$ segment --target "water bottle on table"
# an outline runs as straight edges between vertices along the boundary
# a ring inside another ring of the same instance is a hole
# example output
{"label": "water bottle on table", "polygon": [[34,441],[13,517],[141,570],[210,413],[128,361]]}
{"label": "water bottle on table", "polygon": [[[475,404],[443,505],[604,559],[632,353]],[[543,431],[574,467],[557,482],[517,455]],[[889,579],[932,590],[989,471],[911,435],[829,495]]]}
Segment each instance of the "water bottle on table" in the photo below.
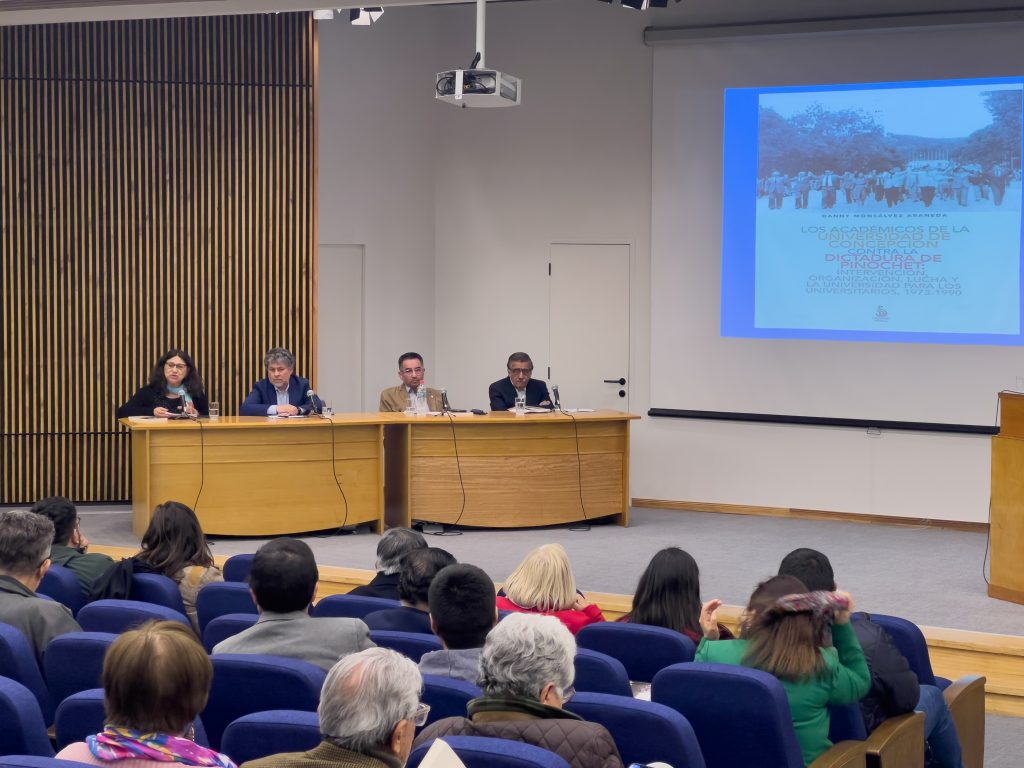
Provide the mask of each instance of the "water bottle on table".
{"label": "water bottle on table", "polygon": [[416,392],[416,412],[420,414],[425,414],[429,412],[426,389],[424,385],[420,384]]}

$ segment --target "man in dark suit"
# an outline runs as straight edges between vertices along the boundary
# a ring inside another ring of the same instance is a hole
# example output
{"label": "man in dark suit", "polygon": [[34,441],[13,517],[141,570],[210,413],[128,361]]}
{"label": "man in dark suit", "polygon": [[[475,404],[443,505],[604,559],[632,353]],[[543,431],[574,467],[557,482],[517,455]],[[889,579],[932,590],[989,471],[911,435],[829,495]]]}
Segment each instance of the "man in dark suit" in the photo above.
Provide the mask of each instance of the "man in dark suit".
{"label": "man in dark suit", "polygon": [[388,529],[381,537],[376,548],[376,574],[370,583],[352,589],[348,594],[400,600],[398,588],[402,562],[406,554],[415,550],[426,548],[428,544],[421,533],[407,528],[396,527]]}
{"label": "man in dark suit", "polygon": [[311,388],[307,379],[294,375],[295,358],[288,350],[278,347],[269,350],[265,355],[264,362],[267,372],[267,377],[257,382],[243,402],[240,411],[241,416],[262,416],[266,415],[293,416],[307,413],[313,409],[313,403],[307,395]]}
{"label": "man in dark suit", "polygon": [[547,385],[543,380],[532,380],[533,364],[531,358],[524,352],[514,352],[509,358],[507,363],[508,377],[490,384],[489,390],[490,410],[495,411],[502,411],[514,408],[517,394],[525,392],[526,406],[552,407]]}

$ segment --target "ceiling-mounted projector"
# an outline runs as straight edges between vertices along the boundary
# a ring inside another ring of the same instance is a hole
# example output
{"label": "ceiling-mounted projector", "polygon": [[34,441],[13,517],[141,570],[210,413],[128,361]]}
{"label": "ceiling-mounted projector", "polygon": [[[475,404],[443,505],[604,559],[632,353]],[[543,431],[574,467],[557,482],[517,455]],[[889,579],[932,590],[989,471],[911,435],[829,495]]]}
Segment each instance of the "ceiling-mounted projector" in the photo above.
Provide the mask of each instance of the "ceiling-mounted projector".
{"label": "ceiling-mounted projector", "polygon": [[521,104],[521,80],[514,76],[491,69],[459,69],[438,73],[436,77],[436,98],[451,104],[466,107],[492,107],[513,106]]}
{"label": "ceiling-mounted projector", "polygon": [[468,69],[455,69],[437,74],[435,82],[435,98],[451,104],[463,107],[492,107],[515,106],[521,103],[522,82],[518,77],[487,68],[484,63],[486,14],[486,0],[477,0],[476,37],[476,53]]}

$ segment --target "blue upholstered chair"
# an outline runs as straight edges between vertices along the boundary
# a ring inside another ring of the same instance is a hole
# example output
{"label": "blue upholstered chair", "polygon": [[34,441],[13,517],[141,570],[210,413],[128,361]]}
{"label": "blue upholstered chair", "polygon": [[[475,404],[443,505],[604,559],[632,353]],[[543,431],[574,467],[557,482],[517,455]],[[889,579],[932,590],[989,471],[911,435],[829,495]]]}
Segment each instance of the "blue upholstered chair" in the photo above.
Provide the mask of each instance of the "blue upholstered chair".
{"label": "blue upholstered chair", "polygon": [[135,573],[132,577],[130,599],[137,601],[163,606],[184,615],[186,612],[178,584],[172,579],[164,575],[152,573]]}
{"label": "blue upholstered chair", "polygon": [[200,632],[203,633],[208,623],[216,617],[229,614],[258,614],[258,609],[251,595],[247,584],[238,582],[217,582],[206,585],[199,591],[196,601],[196,608]]}
{"label": "blue upholstered chair", "polygon": [[915,712],[888,718],[868,736],[863,717],[858,704],[829,705],[830,717],[829,739],[834,743],[849,740],[864,741],[868,760],[872,768],[903,768],[925,765],[924,732],[924,714]]}
{"label": "blue upholstered chair", "polygon": [[476,686],[465,681],[437,675],[425,674],[423,678],[423,690],[420,700],[431,707],[426,725],[448,717],[458,716],[465,717],[467,713],[467,706],[470,701],[483,695],[481,690]]}
{"label": "blue upholstered chair", "polygon": [[397,651],[417,663],[425,653],[433,651],[442,650],[441,642],[435,635],[418,633],[383,630],[371,630],[370,638],[376,645]]}
{"label": "blue upholstered chair", "polygon": [[59,704],[68,697],[78,692],[100,687],[102,683],[102,669],[106,651],[116,638],[116,634],[104,632],[73,632],[54,638],[48,646],[44,658],[44,675],[53,701]]}
{"label": "blue upholstered chair", "polygon": [[224,581],[229,582],[247,582],[249,573],[253,562],[254,554],[250,553],[234,555],[228,558],[225,562],[222,570]]}
{"label": "blue upholstered chair", "polygon": [[87,601],[80,582],[74,572],[63,566],[52,564],[45,575],[36,590],[37,594],[45,595],[67,606],[75,616],[80,609]]}
{"label": "blue upholstered chair", "polygon": [[108,632],[116,634],[132,629],[150,620],[166,620],[177,621],[191,627],[191,623],[183,613],[158,604],[131,600],[104,599],[89,603],[81,609],[77,618],[83,630],[91,632]]}
{"label": "blue upholstered chair", "polygon": [[342,617],[363,619],[367,615],[376,611],[400,607],[399,601],[383,598],[353,595],[332,595],[322,599],[313,606],[310,614],[316,617]]}
{"label": "blue upholstered chair", "polygon": [[52,757],[45,757],[30,755],[6,755],[0,757],[0,768],[81,768],[87,764],[74,761],[59,759]]}
{"label": "blue upholstered chair", "polygon": [[212,653],[214,647],[220,642],[239,633],[252,626],[257,622],[259,615],[252,613],[232,613],[218,616],[207,623],[202,636],[203,644],[208,653]]}
{"label": "blue upholstered chair", "polygon": [[53,757],[54,752],[47,736],[47,727],[43,720],[37,700],[33,693],[20,683],[5,677],[0,677],[0,755],[13,754]]}
{"label": "blue upholstered chair", "polygon": [[689,638],[674,630],[652,626],[619,622],[602,622],[583,627],[576,637],[578,646],[606,654],[622,662],[631,681],[651,682],[658,671],[672,664],[694,661],[695,645]]}
{"label": "blue upholstered chair", "polygon": [[[762,671],[738,666],[702,663],[671,665],[656,675],[652,687],[652,700],[675,709],[689,721],[697,737],[707,768],[803,768],[804,764],[792,721],[789,704],[783,686],[775,677]],[[835,745],[811,765],[865,766],[864,742],[846,741]]]}
{"label": "blue upholstered chair", "polygon": [[219,654],[211,657],[213,665],[213,681],[207,706],[201,715],[211,747],[220,749],[224,731],[230,723],[242,716],[262,711],[289,709],[315,712],[326,673],[315,665],[299,660],[259,654]]}
{"label": "blue upholstered chair", "polygon": [[[78,692],[68,697],[58,706],[54,725],[56,741],[58,750],[102,731],[105,723],[104,693],[101,687]],[[207,736],[200,718],[196,718],[193,724],[195,742],[204,746],[208,746]]]}
{"label": "blue upholstered chair", "polygon": [[46,725],[53,723],[54,707],[53,700],[45,682],[34,652],[22,632],[11,625],[0,623],[0,675],[19,683],[27,689],[35,699],[40,714]]}
{"label": "blue upholstered chair", "polygon": [[308,751],[320,743],[321,737],[317,713],[293,710],[272,710],[245,715],[231,722],[225,730],[221,742],[222,750],[238,765],[248,761],[280,753]]}
{"label": "blue upholstered chair", "polygon": [[622,663],[611,656],[585,648],[578,648],[574,663],[575,669],[574,688],[579,691],[602,693],[632,697],[633,694],[628,675]]}
{"label": "blue upholstered chair", "polygon": [[[554,753],[536,746],[516,741],[494,738],[467,736],[450,736],[442,739],[450,745],[467,768],[569,768],[569,764],[562,758]],[[407,764],[407,768],[417,768],[434,740],[414,749]]]}
{"label": "blue upholstered chair", "polygon": [[586,720],[604,726],[614,739],[624,765],[635,763],[665,762],[675,768],[705,768],[705,763],[695,733],[686,718],[676,711],[664,705],[620,696],[595,693],[578,693],[564,707]]}
{"label": "blue upholstered chair", "polygon": [[363,617],[363,620],[371,630],[383,630],[422,634],[432,634],[430,623],[429,614],[411,607],[400,606],[398,607],[372,612]]}

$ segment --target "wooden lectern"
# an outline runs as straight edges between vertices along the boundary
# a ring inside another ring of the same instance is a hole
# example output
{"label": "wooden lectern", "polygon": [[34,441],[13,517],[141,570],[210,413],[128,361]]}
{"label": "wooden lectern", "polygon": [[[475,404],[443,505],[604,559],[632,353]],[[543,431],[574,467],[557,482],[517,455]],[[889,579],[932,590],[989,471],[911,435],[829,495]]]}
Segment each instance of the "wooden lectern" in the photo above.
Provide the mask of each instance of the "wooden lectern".
{"label": "wooden lectern", "polygon": [[1024,604],[1024,395],[1002,391],[999,395],[1000,409],[1000,431],[992,440],[991,503],[990,535],[991,545],[991,565],[988,595],[1000,599]]}

